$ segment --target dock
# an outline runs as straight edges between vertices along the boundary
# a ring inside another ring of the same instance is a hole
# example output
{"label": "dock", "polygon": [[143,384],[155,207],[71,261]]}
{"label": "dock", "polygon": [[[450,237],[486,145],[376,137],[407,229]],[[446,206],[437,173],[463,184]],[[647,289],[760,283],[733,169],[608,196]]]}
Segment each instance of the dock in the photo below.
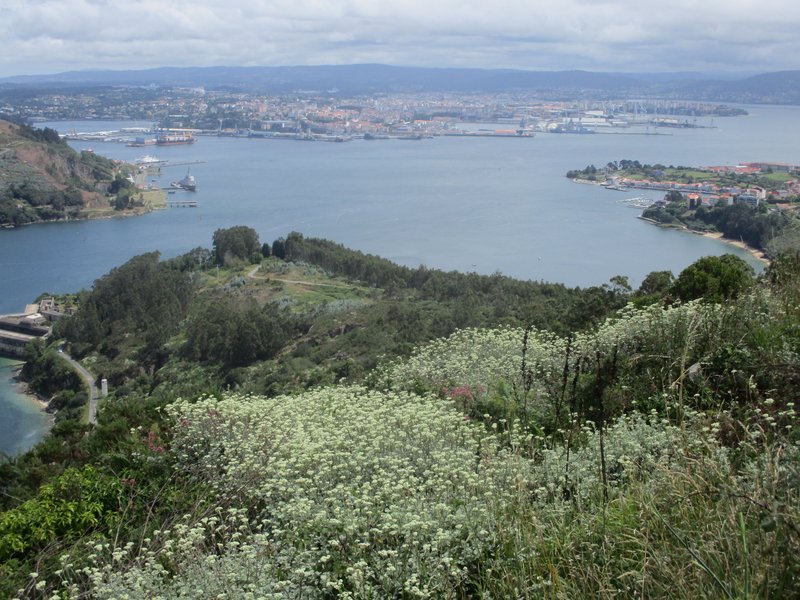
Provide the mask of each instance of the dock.
{"label": "dock", "polygon": [[198,204],[197,200],[186,200],[168,199],[166,204],[170,207],[181,208],[197,208]]}
{"label": "dock", "polygon": [[161,168],[183,166],[187,166],[206,163],[208,161],[202,160],[192,160],[194,161],[174,162],[169,161],[157,166]]}

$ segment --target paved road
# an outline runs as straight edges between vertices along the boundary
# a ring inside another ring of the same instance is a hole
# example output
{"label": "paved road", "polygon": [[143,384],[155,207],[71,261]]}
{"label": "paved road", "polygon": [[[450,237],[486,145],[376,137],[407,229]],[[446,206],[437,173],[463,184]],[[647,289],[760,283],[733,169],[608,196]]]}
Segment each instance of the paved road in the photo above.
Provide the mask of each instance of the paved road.
{"label": "paved road", "polygon": [[77,361],[60,348],[59,353],[76,370],[87,386],[89,390],[89,424],[96,424],[97,402],[99,394],[95,382],[96,378]]}

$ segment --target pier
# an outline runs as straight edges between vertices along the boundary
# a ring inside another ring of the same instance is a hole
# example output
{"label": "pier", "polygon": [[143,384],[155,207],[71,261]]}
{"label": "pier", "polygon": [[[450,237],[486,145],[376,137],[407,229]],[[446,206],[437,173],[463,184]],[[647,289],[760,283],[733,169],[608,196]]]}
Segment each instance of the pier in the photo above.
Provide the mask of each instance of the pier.
{"label": "pier", "polygon": [[168,199],[166,204],[170,207],[179,208],[195,208],[198,206],[198,202],[195,200],[186,200]]}
{"label": "pier", "polygon": [[172,167],[183,166],[187,166],[206,163],[208,161],[200,160],[192,160],[194,161],[174,162],[166,162],[157,166],[160,168]]}

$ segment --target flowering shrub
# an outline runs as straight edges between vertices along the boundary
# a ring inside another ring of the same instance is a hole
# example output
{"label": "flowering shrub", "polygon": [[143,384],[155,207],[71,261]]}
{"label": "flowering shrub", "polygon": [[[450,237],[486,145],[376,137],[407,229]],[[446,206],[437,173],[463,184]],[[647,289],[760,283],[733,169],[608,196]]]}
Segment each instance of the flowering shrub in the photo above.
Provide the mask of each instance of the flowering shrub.
{"label": "flowering shrub", "polygon": [[[465,421],[459,411],[439,398],[369,391],[354,386],[320,390],[293,397],[265,398],[228,395],[219,401],[178,402],[167,409],[175,424],[174,451],[180,467],[213,484],[224,505],[247,506],[248,510],[232,514],[215,515],[209,520],[161,535],[166,550],[159,561],[155,552],[140,555],[136,568],[123,573],[111,567],[94,573],[95,593],[101,597],[145,594],[192,598],[201,580],[204,598],[230,589],[269,591],[279,597],[320,597],[330,592],[341,597],[446,597],[464,583],[467,569],[491,547],[494,516],[513,487],[507,483],[510,473],[492,438],[484,438],[482,430]],[[177,572],[174,578],[167,577],[162,562],[167,558]]]}
{"label": "flowering shrub", "polygon": [[383,365],[377,376],[380,385],[399,389],[416,380],[421,381],[433,389],[455,386],[485,387],[498,379],[512,379],[519,373],[524,332],[520,329],[511,328],[491,329],[470,329],[460,330],[448,337],[431,341],[417,349],[409,359]]}
{"label": "flowering shrub", "polygon": [[[97,542],[79,568],[67,563],[63,571],[65,596],[109,598],[309,598],[596,597],[613,594],[625,597],[797,597],[800,503],[794,403],[787,399],[796,387],[755,368],[761,364],[796,374],[797,348],[787,341],[767,292],[758,290],[730,305],[691,303],[670,307],[627,308],[595,329],[565,339],[543,331],[518,329],[464,330],[421,347],[408,359],[384,364],[372,377],[373,389],[339,386],[274,399],[230,393],[220,398],[176,402],[166,409],[172,427],[142,439],[150,458],[173,462],[176,468],[213,489],[213,506],[203,514],[175,518],[138,544]],[[524,411],[507,411],[508,419],[465,420],[463,412],[498,398],[524,405]],[[747,404],[747,420],[722,403],[702,406],[700,394]],[[544,428],[514,419],[548,411],[557,416],[549,433]],[[135,480],[122,483],[138,490]],[[743,364],[749,372],[728,367]]]}
{"label": "flowering shrub", "polygon": [[[376,387],[387,389],[427,389],[434,390],[484,387],[490,397],[502,397],[504,402],[525,404],[524,410],[506,410],[506,416],[542,415],[555,409],[564,417],[566,397],[580,390],[584,381],[584,396],[598,393],[586,376],[599,376],[599,371],[613,362],[614,375],[605,384],[615,386],[615,405],[663,406],[663,397],[727,393],[728,398],[740,401],[766,394],[788,378],[759,367],[754,358],[768,365],[781,365],[788,372],[798,364],[798,353],[781,341],[782,331],[773,324],[782,318],[766,290],[757,290],[735,304],[723,305],[696,301],[665,308],[657,305],[640,308],[629,305],[591,331],[580,332],[567,339],[542,331],[507,328],[487,330],[466,329],[422,346],[410,358],[387,363],[380,367],[374,376]],[[731,372],[732,359],[740,361],[751,379]],[[562,418],[554,427],[567,427]]]}

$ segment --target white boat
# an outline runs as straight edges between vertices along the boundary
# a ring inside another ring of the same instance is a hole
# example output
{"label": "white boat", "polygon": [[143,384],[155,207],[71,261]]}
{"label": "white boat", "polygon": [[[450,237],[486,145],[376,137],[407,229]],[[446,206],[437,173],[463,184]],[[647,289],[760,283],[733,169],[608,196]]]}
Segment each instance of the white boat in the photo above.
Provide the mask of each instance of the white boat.
{"label": "white boat", "polygon": [[157,157],[150,155],[145,155],[138,158],[133,162],[139,166],[153,166],[162,164],[167,161],[159,159]]}
{"label": "white boat", "polygon": [[648,208],[656,202],[653,199],[640,196],[639,197],[617,200],[618,203],[621,203],[633,208],[641,209]]}

